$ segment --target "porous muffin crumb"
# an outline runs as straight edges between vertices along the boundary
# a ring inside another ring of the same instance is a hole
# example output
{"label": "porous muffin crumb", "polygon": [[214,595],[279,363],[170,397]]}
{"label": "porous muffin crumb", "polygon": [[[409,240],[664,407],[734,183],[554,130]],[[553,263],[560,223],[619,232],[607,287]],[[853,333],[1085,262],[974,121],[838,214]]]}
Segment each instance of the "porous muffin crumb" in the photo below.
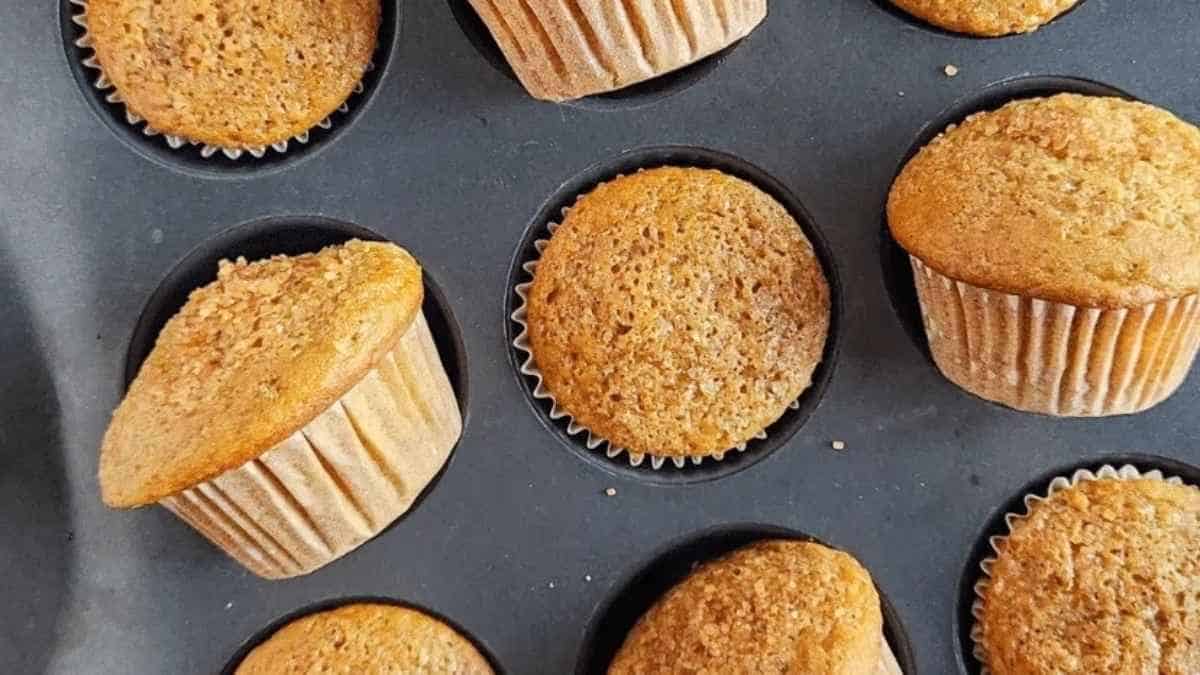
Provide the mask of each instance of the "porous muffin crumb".
{"label": "porous muffin crumb", "polygon": [[528,325],[533,357],[556,401],[586,428],[622,449],[662,456],[703,456],[722,452],[748,440],[776,421],[808,386],[823,353],[830,317],[830,293],[821,266],[799,225],[781,204],[748,182],[712,170],[668,167],[638,172],[599,186],[572,206],[539,261],[528,300]]}
{"label": "porous muffin crumb", "polygon": [[421,612],[403,607],[381,604],[353,604],[307,616],[289,623],[249,653],[236,670],[237,675],[298,675],[314,673],[344,674],[385,673],[404,673],[414,675],[490,675],[494,672],[487,661],[469,641],[449,626]]}
{"label": "porous muffin crumb", "polygon": [[101,447],[100,478],[103,499],[111,506],[136,506],[159,500],[245,463],[300,429],[351,388],[386,353],[394,347],[421,307],[423,288],[420,267],[408,253],[393,244],[354,241],[316,253],[258,261],[220,262],[217,281],[192,292],[186,304],[166,325],[114,416]]}
{"label": "porous muffin crumb", "polygon": [[982,599],[980,622],[986,664],[994,675],[1049,673],[1088,675],[1096,673],[1154,673],[1160,675],[1193,675],[1200,672],[1200,489],[1151,479],[1129,480],[1107,479],[1081,482],[1033,505],[1028,517],[1016,521],[1009,536],[1003,540]]}
{"label": "porous muffin crumb", "polygon": [[280,142],[313,128],[346,101],[360,80],[375,48],[381,16],[380,0],[332,0],[274,3],[251,0],[88,0],[87,26],[100,66],[128,107],[157,131],[225,148],[253,148]]}
{"label": "porous muffin crumb", "polygon": [[881,661],[882,617],[879,598],[867,571],[851,556],[814,543],[780,540],[757,542],[701,567],[672,589],[641,618],[623,644],[608,671],[610,675],[686,673],[819,673],[823,675],[866,675],[877,672]]}
{"label": "porous muffin crumb", "polygon": [[1079,0],[890,0],[896,5],[921,19],[946,30],[982,36],[998,36],[1032,31],[1072,8]]}
{"label": "porous muffin crumb", "polygon": [[1200,130],[1165,111],[1149,105],[1113,98],[1063,94],[1012,102],[995,111],[979,113],[944,132],[918,152],[894,182],[887,206],[888,223],[896,240],[909,253],[940,274],[985,289],[1083,307],[1118,308],[1133,307],[1193,294],[1200,289]]}

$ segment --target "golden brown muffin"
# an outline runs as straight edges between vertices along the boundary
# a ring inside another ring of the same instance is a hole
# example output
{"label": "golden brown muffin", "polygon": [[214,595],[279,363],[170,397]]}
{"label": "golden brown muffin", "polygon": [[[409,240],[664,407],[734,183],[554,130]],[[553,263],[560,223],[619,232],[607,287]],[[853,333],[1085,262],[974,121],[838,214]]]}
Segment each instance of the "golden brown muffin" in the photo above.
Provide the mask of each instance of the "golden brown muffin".
{"label": "golden brown muffin", "polygon": [[830,317],[830,292],[818,259],[800,227],[783,206],[748,182],[711,170],[671,167],[638,172],[599,186],[572,206],[539,261],[528,300],[528,327],[533,357],[557,403],[594,434],[632,452],[675,457],[713,455],[745,442],[775,422],[808,386],[823,353]]}
{"label": "golden brown muffin", "polygon": [[749,34],[767,15],[767,0],[624,0],[620,2],[559,2],[555,0],[469,0],[483,20],[527,91],[537,99],[561,101],[624,88],[694,63],[734,43]]}
{"label": "golden brown muffin", "polygon": [[990,37],[1033,31],[1075,6],[1079,0],[891,0],[894,4],[926,22],[950,31]]}
{"label": "golden brown muffin", "polygon": [[408,253],[393,244],[353,241],[317,253],[253,262],[221,262],[216,282],[192,292],[186,305],[167,324],[115,414],[101,446],[99,476],[103,500],[113,507],[135,507],[158,501],[171,509],[256,573],[273,578],[306,573],[361,544],[405,511],[439,470],[461,432],[461,416],[421,310],[423,292],[421,269]]}
{"label": "golden brown muffin", "polygon": [[472,643],[449,626],[421,612],[398,606],[382,604],[353,604],[303,617],[287,624],[249,653],[236,670],[236,675],[298,675],[309,674],[382,675],[386,673],[401,673],[413,675],[491,675],[494,671]]}
{"label": "golden brown muffin", "polygon": [[698,568],[654,605],[635,625],[609,668],[609,675],[649,675],[675,673],[787,673],[833,675],[871,675],[884,671],[881,603],[868,572],[853,557],[814,543],[778,540],[758,542]]}
{"label": "golden brown muffin", "polygon": [[89,0],[86,16],[88,32],[100,66],[130,111],[141,117],[157,131],[216,146],[242,149],[259,147],[285,141],[314,127],[346,101],[360,80],[376,46],[381,14],[380,0],[297,0],[285,3],[269,3],[246,0]]}
{"label": "golden brown muffin", "polygon": [[893,236],[911,256],[930,344],[940,368],[952,380],[980,396],[1024,410],[1060,415],[1102,415],[1137,412],[1164,400],[1183,382],[1200,344],[1200,314],[1196,297],[1200,284],[1200,130],[1153,106],[1118,99],[1066,94],[1011,103],[996,111],[977,114],[934,139],[905,166],[892,188],[886,213]]}
{"label": "golden brown muffin", "polygon": [[1200,672],[1200,489],[1151,479],[1129,480],[1107,479],[1081,482],[1033,505],[1029,517],[1017,520],[1008,538],[999,540],[999,554],[982,595],[982,612],[979,617],[986,664],[994,675],[1075,674],[1124,674],[1193,675]]}

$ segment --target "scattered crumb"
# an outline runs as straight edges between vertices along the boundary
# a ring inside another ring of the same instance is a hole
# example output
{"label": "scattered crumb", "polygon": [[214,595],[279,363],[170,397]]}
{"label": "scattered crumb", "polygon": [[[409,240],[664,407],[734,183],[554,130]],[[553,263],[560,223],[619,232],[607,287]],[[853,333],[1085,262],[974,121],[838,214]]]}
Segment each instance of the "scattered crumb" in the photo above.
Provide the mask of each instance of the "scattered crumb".
{"label": "scattered crumb", "polygon": [[898,94],[899,97],[903,97],[905,96],[905,92],[903,91],[899,91]]}
{"label": "scattered crumb", "polygon": [[954,77],[958,75],[960,71],[958,67],[953,64],[947,64],[944,69],[945,75],[948,77]]}
{"label": "scattered crumb", "polygon": [[233,605],[233,603],[231,602],[227,602],[225,606],[225,610],[229,610],[232,609]]}
{"label": "scattered crumb", "polygon": [[552,581],[548,583],[548,588],[553,589],[555,588],[555,583]]}
{"label": "scattered crumb", "polygon": [[161,244],[164,239],[164,233],[162,229],[158,228],[154,228],[151,232],[150,237],[152,244]]}
{"label": "scattered crumb", "polygon": [[587,582],[591,582],[592,580],[592,576],[589,574],[588,574],[584,576],[585,581]]}
{"label": "scattered crumb", "polygon": [[831,443],[833,449],[837,451],[841,451],[846,449],[846,443],[840,440],[836,440]]}
{"label": "scattered crumb", "polygon": [[612,487],[608,487],[610,488],[605,489],[604,494],[609,497],[614,497],[617,493],[616,489]]}

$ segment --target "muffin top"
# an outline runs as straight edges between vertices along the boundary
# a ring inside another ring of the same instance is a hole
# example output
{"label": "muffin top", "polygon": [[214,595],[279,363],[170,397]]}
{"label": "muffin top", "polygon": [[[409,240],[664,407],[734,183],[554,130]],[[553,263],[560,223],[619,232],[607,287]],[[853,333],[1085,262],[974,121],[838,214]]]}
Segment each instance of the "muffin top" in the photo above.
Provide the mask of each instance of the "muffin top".
{"label": "muffin top", "polygon": [[1065,94],[1013,102],[998,110],[974,115],[935,138],[905,166],[892,188],[886,212],[893,235],[906,250],[943,275],[992,290],[1080,306],[1112,308],[1131,307],[1192,294],[1200,289],[1200,130],[1153,106],[1118,99]]}
{"label": "muffin top", "polygon": [[822,356],[830,318],[830,292],[819,262],[798,224],[781,204],[751,184],[713,170],[668,167],[638,172],[598,186],[571,208],[540,259],[528,300],[528,325],[533,357],[556,401],[582,425],[621,448],[663,456],[703,456],[722,452],[750,439],[776,420],[807,387]]}
{"label": "muffin top", "polygon": [[1037,673],[1152,673],[1180,675],[1200,673],[1200,489],[1151,479],[1131,480],[1106,479],[1082,482],[1033,505],[1029,517],[1016,521],[1009,537],[1002,544],[983,597],[980,621],[986,663],[994,675]]}
{"label": "muffin top", "polygon": [[86,24],[99,64],[128,107],[157,131],[231,149],[261,146],[283,141],[314,127],[346,101],[361,78],[375,48],[381,13],[380,0],[293,0],[282,4],[255,0],[89,0]]}
{"label": "muffin top", "polygon": [[815,543],[775,540],[755,543],[700,567],[658,601],[635,625],[609,668],[609,675],[673,673],[820,673],[824,675],[861,675],[878,672],[881,666],[882,620],[880,601],[868,572],[851,556]]}
{"label": "muffin top", "polygon": [[251,651],[236,669],[236,675],[281,675],[317,673],[340,674],[381,673],[476,675],[490,675],[494,671],[472,643],[444,623],[419,611],[403,607],[383,604],[352,604],[306,616],[289,623]]}
{"label": "muffin top", "polygon": [[1032,31],[1073,7],[1079,0],[892,0],[893,3],[915,16],[929,23],[947,30],[981,36],[998,36]]}
{"label": "muffin top", "polygon": [[251,460],[300,429],[354,386],[399,340],[419,310],[424,295],[420,267],[407,252],[393,244],[353,241],[315,253],[248,263],[243,259],[220,262],[217,281],[192,292],[185,306],[169,320],[113,417],[101,447],[99,477],[103,500],[114,507],[140,506],[179,492]]}

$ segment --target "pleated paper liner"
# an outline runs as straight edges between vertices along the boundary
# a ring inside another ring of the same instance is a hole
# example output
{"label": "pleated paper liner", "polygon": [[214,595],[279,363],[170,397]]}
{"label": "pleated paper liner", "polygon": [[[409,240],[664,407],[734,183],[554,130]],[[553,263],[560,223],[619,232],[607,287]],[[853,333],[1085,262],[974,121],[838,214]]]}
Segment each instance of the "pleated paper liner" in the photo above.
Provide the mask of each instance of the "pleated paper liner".
{"label": "pleated paper liner", "polygon": [[[630,467],[641,467],[649,460],[650,469],[659,470],[669,461],[677,468],[682,469],[689,465],[699,466],[707,459],[718,462],[723,461],[728,453],[741,453],[747,451],[748,441],[725,451],[706,456],[678,457],[631,451],[617,446],[578,423],[570,413],[560,406],[554,396],[544,384],[543,376],[535,361],[528,334],[527,317],[528,294],[538,261],[526,261],[522,267],[530,279],[515,286],[514,291],[521,301],[509,318],[521,327],[512,345],[525,355],[519,367],[522,374],[534,378],[533,397],[551,404],[549,416],[554,421],[566,419],[568,435],[583,436],[588,450],[603,452],[610,460],[626,454]],[[534,244],[539,256],[550,243],[549,238],[536,240]],[[754,440],[763,440],[768,437],[765,429],[752,436]],[[550,236],[557,230],[559,223],[551,223],[546,227]],[[793,401],[788,407],[794,410],[799,408],[798,401]],[[561,215],[565,218],[568,210],[564,208]]]}
{"label": "pleated paper liner", "polygon": [[[607,3],[543,3],[532,9],[507,0],[459,0],[451,3],[465,31],[479,32],[481,22],[490,39],[472,38],[489,59],[504,61],[502,69],[515,74],[529,93],[539,99],[563,102],[591,96],[607,96],[687,68],[737,43],[762,22],[767,13],[767,0],[701,0],[697,2],[675,3],[658,0],[630,0]],[[468,12],[482,21],[464,20]]]}
{"label": "pleated paper liner", "polygon": [[350,391],[299,431],[255,459],[160,502],[252,572],[270,580],[307,574],[360,546],[405,513],[445,463],[462,430],[461,414],[423,314],[419,312],[397,346]]}
{"label": "pleated paper liner", "polygon": [[974,599],[971,608],[972,623],[969,634],[973,656],[979,666],[979,675],[991,675],[985,661],[986,656],[982,643],[982,627],[979,622],[982,618],[984,594],[990,583],[990,575],[1004,542],[1017,523],[1028,517],[1036,507],[1058,493],[1086,481],[1107,480],[1133,480],[1140,479],[1163,480],[1176,485],[1186,484],[1179,476],[1167,477],[1161,469],[1154,469],[1144,472],[1130,464],[1123,464],[1119,468],[1111,464],[1104,464],[1095,471],[1088,469],[1078,469],[1068,476],[1058,476],[1049,481],[1042,493],[1029,493],[1022,498],[1023,512],[1006,512],[1003,516],[1005,534],[988,537],[989,554],[980,561],[976,573],[980,574],[973,586]]}
{"label": "pleated paper liner", "polygon": [[[591,616],[576,665],[575,675],[604,675],[635,624],[657,601],[686,578],[698,565],[715,560],[758,541],[774,539],[801,540],[836,548],[808,534],[780,526],[754,523],[735,523],[715,527],[686,535],[660,549],[645,562],[615,584],[608,598],[598,605]],[[862,675],[891,675],[917,673],[917,664],[913,647],[899,614],[881,587],[876,583],[883,620],[883,640],[887,648],[883,653],[878,673],[866,673]]]}
{"label": "pleated paper liner", "polygon": [[1088,308],[1018,296],[981,288],[942,275],[914,257],[910,258],[925,328],[934,361],[947,378],[972,394],[1016,409],[1058,416],[1091,417],[1138,413],[1160,403],[1177,390],[1187,376],[1200,346],[1200,296],[1192,295],[1137,307],[1114,309]]}
{"label": "pleated paper liner", "polygon": [[[330,130],[334,125],[334,115],[343,115],[350,112],[350,100],[343,102],[334,113],[318,122],[315,127],[273,144],[241,148],[220,146],[203,143],[175,135],[163,133],[153,127],[143,118],[125,106],[122,96],[102,70],[93,50],[92,55],[82,58],[81,63],[96,74],[91,84],[107,103],[122,105],[125,121],[132,127],[140,129],[145,137],[160,137],[171,150],[179,150],[188,147],[197,147],[200,158],[209,159],[219,154],[231,160],[238,160],[247,155],[256,159],[262,159],[272,150],[281,155],[288,152],[292,144],[307,145],[310,141],[310,135],[315,129]],[[81,49],[92,49],[92,40],[88,33],[87,12],[88,0],[67,0],[81,11],[71,14],[70,21],[80,28],[81,34],[72,42]],[[350,98],[362,94],[365,90],[362,80],[355,84]],[[368,62],[363,75],[375,69],[374,62]]]}

